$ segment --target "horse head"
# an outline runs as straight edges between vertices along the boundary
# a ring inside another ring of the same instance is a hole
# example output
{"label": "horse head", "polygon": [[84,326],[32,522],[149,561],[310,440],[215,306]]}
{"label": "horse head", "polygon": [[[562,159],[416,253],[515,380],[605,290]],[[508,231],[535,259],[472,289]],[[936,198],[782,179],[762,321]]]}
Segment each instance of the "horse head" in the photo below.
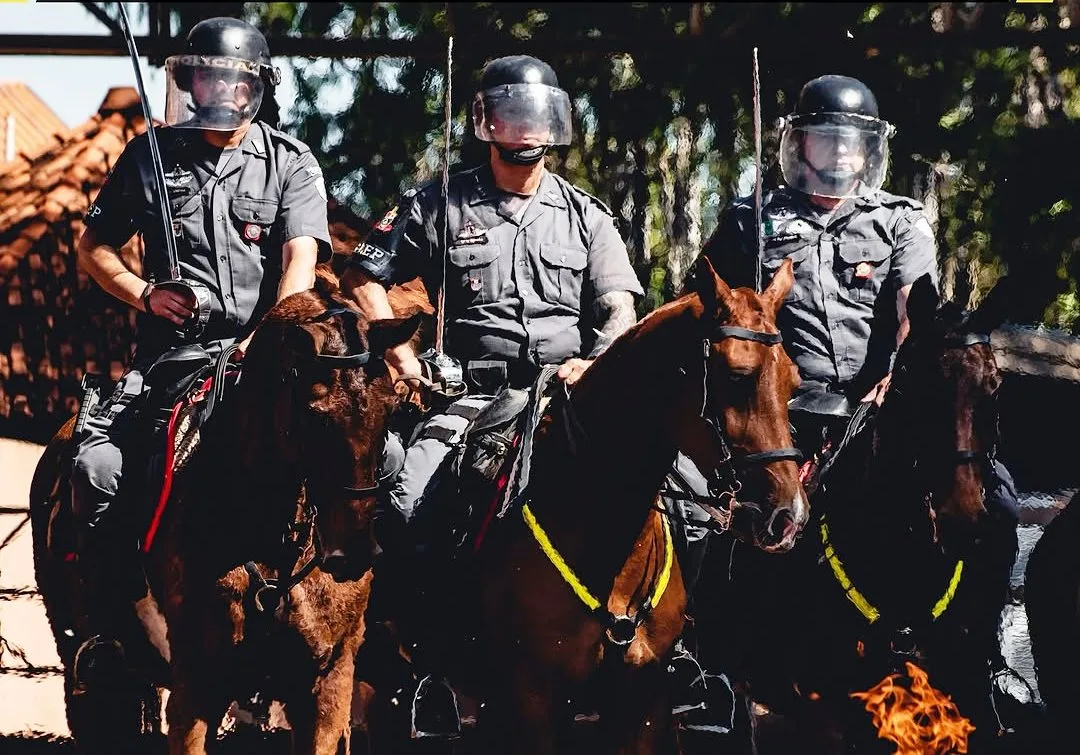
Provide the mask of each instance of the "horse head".
{"label": "horse head", "polygon": [[[281,495],[298,492],[292,483],[299,482],[305,514],[313,523],[323,551],[321,568],[338,580],[359,578],[370,565],[373,548],[371,521],[381,482],[378,474],[388,417],[398,401],[384,359],[385,351],[414,337],[421,317],[366,321],[358,310],[350,306],[332,281],[320,275],[315,289],[288,296],[272,308],[258,328],[245,358],[243,383],[256,383],[256,388],[242,391],[251,403],[241,415],[246,423],[243,433],[251,441],[245,449],[246,466],[269,481],[288,480],[277,492]],[[295,517],[297,500],[294,495],[289,515]]]}
{"label": "horse head", "polygon": [[701,327],[700,366],[686,368],[701,377],[685,395],[687,411],[677,413],[676,444],[703,472],[714,470],[717,495],[709,501],[698,501],[722,527],[730,526],[735,535],[770,552],[790,550],[809,517],[809,504],[798,474],[799,453],[793,447],[787,410],[788,402],[799,383],[798,371],[782,346],[775,318],[794,281],[791,261],[785,261],[762,294],[746,288],[730,289],[703,255],[693,269],[685,289]]}
{"label": "horse head", "polygon": [[876,450],[894,472],[916,489],[910,497],[926,504],[935,526],[934,537],[940,533],[946,546],[950,540],[948,533],[971,533],[987,512],[984,506],[985,488],[993,478],[991,469],[999,438],[997,393],[1002,380],[991,347],[988,325],[950,303],[941,304],[928,274],[914,283],[908,301],[909,333],[897,354],[892,379],[875,433]]}

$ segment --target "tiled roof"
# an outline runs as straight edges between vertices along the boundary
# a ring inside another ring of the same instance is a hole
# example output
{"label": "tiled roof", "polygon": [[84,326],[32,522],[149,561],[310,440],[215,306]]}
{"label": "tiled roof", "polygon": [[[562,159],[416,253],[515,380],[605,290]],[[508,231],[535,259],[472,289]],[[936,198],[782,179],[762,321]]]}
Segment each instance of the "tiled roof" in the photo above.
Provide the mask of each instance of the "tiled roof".
{"label": "tiled roof", "polygon": [[81,226],[81,218],[129,139],[146,129],[136,89],[129,87],[109,89],[98,112],[81,125],[70,130],[53,144],[32,155],[21,155],[15,160],[0,166],[0,278],[8,275],[51,227],[64,221]]}
{"label": "tiled roof", "polygon": [[22,82],[0,82],[0,167],[7,161],[6,153],[9,142],[8,125],[13,125],[14,137],[13,144],[15,157],[23,154],[31,156],[56,144],[67,135],[68,129],[61,119]]}

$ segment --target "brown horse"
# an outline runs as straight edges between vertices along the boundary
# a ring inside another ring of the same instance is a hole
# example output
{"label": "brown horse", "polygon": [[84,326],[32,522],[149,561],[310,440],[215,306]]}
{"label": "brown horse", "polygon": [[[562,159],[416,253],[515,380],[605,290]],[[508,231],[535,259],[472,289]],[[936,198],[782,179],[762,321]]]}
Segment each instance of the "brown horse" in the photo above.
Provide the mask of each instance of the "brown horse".
{"label": "brown horse", "polygon": [[[815,524],[788,557],[773,560],[736,544],[712,551],[702,579],[715,590],[698,596],[699,622],[708,666],[725,670],[752,699],[796,721],[800,744],[807,752],[834,753],[838,742],[846,742],[850,751],[877,752],[869,716],[849,694],[871,688],[890,672],[906,673],[903,661],[912,660],[927,671],[932,685],[952,695],[962,714],[975,721],[978,736],[993,738],[998,728],[989,709],[988,650],[1005,597],[1000,591],[1002,565],[998,549],[985,547],[991,537],[1005,537],[990,520],[984,502],[998,441],[996,394],[1001,380],[984,324],[949,305],[938,308],[938,297],[927,275],[914,284],[909,301],[910,333],[898,352],[891,386],[876,417],[847,443],[812,498]],[[726,608],[734,604],[741,609],[734,617]],[[741,752],[757,751],[748,740]],[[741,733],[752,739],[752,725]]]}
{"label": "brown horse", "polygon": [[[258,693],[285,702],[296,753],[336,753],[341,739],[348,745],[354,657],[363,638],[373,545],[370,522],[386,422],[397,400],[382,354],[415,335],[419,318],[367,322],[345,302],[330,275],[320,270],[315,290],[294,294],[275,305],[259,325],[244,360],[241,378],[199,430],[199,446],[173,482],[171,497],[154,544],[143,564],[150,591],[139,603],[139,624],[124,641],[128,664],[91,709],[69,695],[69,721],[84,747],[122,746],[129,731],[101,731],[138,722],[118,713],[139,705],[150,683],[169,687],[168,736],[171,755],[204,753],[230,703]],[[71,438],[69,426],[45,450],[31,489],[37,575],[65,666],[70,670],[81,629],[68,587],[78,578],[49,541],[50,523],[68,495],[57,467]]]}
{"label": "brown horse", "polygon": [[482,547],[457,571],[438,569],[429,592],[447,600],[442,609],[420,612],[450,644],[441,655],[455,684],[481,703],[477,728],[488,752],[540,754],[566,750],[562,740],[576,707],[597,705],[607,748],[617,752],[650,753],[674,744],[664,665],[683,627],[686,596],[671,538],[672,524],[657,509],[657,494],[680,449],[711,479],[715,497],[707,504],[719,527],[732,527],[749,541],[774,552],[790,548],[810,513],[797,473],[788,425],[787,401],[799,379],[775,328],[775,317],[793,281],[788,262],[762,294],[727,287],[704,258],[694,269],[688,294],[654,311],[615,341],[568,393],[558,389],[537,434],[530,481],[523,502],[489,527]]}

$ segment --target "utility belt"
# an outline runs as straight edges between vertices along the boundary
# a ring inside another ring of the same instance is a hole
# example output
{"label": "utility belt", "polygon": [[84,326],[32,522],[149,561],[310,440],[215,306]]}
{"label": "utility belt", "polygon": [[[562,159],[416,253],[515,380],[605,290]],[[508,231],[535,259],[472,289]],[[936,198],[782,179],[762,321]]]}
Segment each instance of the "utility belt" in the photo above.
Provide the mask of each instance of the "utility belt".
{"label": "utility belt", "polygon": [[513,360],[471,360],[467,362],[464,372],[464,378],[470,393],[484,395],[495,395],[505,388],[527,389],[533,385],[540,374],[541,368],[525,360],[517,359]]}

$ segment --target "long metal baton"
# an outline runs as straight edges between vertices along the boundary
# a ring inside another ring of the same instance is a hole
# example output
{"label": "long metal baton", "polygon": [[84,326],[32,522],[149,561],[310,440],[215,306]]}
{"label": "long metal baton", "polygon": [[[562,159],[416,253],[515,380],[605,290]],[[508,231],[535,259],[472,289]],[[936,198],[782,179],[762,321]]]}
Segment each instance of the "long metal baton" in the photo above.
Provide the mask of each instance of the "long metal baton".
{"label": "long metal baton", "polygon": [[755,162],[755,184],[754,188],[755,208],[755,228],[757,240],[757,250],[755,270],[755,291],[760,293],[762,289],[761,269],[764,252],[764,236],[761,216],[762,210],[762,146],[758,49],[756,46],[753,50],[753,115]]}
{"label": "long metal baton", "polygon": [[153,119],[142,77],[139,57],[123,3],[118,3],[121,24],[135,73],[136,82],[144,116],[153,165],[154,189],[164,226],[164,236],[168,259],[170,280],[154,284],[161,287],[170,287],[185,295],[196,309],[195,314],[184,326],[183,333],[193,337],[201,333],[209,316],[210,293],[206,287],[196,282],[183,281],[180,270],[173,221],[165,187],[163,163],[153,124]]}
{"label": "long metal baton", "polygon": [[453,35],[448,38],[444,100],[444,153],[442,163],[443,220],[442,227],[442,279],[437,298],[437,318],[435,342],[435,350],[439,353],[443,353],[443,344],[445,321],[446,260],[449,244],[448,224],[449,212],[449,178],[450,144],[452,132],[452,67]]}

